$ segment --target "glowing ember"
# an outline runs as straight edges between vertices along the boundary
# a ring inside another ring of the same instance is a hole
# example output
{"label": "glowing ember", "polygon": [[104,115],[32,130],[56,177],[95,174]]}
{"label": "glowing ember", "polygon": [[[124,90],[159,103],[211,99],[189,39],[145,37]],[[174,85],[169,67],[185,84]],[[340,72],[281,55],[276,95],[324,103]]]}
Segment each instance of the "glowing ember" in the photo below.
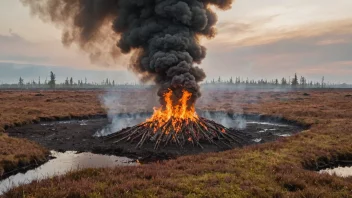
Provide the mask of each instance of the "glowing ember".
{"label": "glowing ember", "polygon": [[191,98],[192,94],[189,92],[185,90],[183,90],[183,94],[181,99],[179,101],[178,100],[176,105],[173,105],[172,99],[171,98],[173,93],[171,89],[168,92],[164,94],[164,99],[166,103],[165,108],[162,107],[158,108],[154,108],[154,113],[150,119],[147,119],[147,122],[149,122],[153,123],[154,131],[156,131],[161,128],[164,129],[164,133],[168,133],[168,132],[165,127],[168,122],[168,121],[172,120],[172,122],[171,123],[176,132],[176,133],[180,132],[182,124],[185,122],[187,123],[190,121],[197,122],[199,119],[195,111],[195,110],[194,106],[188,107],[187,101]]}

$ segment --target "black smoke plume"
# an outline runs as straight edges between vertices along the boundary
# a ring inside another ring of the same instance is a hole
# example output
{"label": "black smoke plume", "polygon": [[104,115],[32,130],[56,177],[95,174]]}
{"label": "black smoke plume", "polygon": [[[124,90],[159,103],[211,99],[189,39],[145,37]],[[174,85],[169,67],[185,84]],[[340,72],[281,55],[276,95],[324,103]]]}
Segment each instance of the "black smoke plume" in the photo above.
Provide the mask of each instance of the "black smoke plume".
{"label": "black smoke plume", "polygon": [[121,53],[126,54],[133,52],[131,60],[130,69],[138,73],[143,81],[153,80],[160,88],[157,95],[161,96],[169,89],[173,90],[173,101],[177,101],[184,89],[192,93],[190,104],[194,104],[197,98],[200,97],[199,82],[205,78],[205,72],[198,67],[194,66],[195,62],[199,65],[206,55],[206,48],[200,44],[200,37],[213,38],[216,32],[215,25],[217,21],[217,16],[211,9],[211,5],[221,9],[229,9],[233,0],[20,0],[24,5],[30,7],[32,14],[40,17],[43,21],[54,23],[63,29],[62,39],[63,45],[77,44],[80,48],[89,53],[92,60],[108,57],[115,61]]}

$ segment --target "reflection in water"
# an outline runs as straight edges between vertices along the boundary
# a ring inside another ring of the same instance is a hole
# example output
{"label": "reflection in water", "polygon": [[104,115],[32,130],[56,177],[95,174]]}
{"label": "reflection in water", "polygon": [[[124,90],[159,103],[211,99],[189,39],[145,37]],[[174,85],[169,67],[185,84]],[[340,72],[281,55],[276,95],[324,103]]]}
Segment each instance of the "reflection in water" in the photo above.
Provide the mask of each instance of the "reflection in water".
{"label": "reflection in water", "polygon": [[327,173],[331,175],[335,175],[334,174],[340,177],[348,177],[352,176],[352,166],[350,167],[339,167],[332,169],[328,169],[320,170],[319,173]]}
{"label": "reflection in water", "polygon": [[281,134],[275,133],[274,135],[282,137],[290,137],[292,135],[290,134]]}
{"label": "reflection in water", "polygon": [[61,125],[69,124],[78,123],[82,126],[87,125],[87,122],[89,122],[89,120],[71,120],[67,121],[58,121],[54,122],[42,123],[39,125],[44,126],[53,126],[58,124]]}
{"label": "reflection in water", "polygon": [[16,175],[10,177],[4,180],[0,181],[0,195],[4,192],[8,190],[21,184],[27,184],[35,180],[39,180],[58,175],[62,175],[70,171],[87,168],[101,168],[108,167],[125,166],[138,165],[130,159],[125,157],[118,157],[114,156],[100,155],[89,153],[78,153],[70,151],[63,153],[52,151],[52,156],[56,158],[53,159],[39,167],[33,170],[28,171],[24,174],[20,173]]}
{"label": "reflection in water", "polygon": [[257,139],[253,139],[253,141],[258,143],[262,141],[262,139],[260,138],[255,138]]}
{"label": "reflection in water", "polygon": [[253,121],[247,121],[247,124],[254,124],[267,125],[271,126],[286,127],[290,125],[282,124],[267,122]]}

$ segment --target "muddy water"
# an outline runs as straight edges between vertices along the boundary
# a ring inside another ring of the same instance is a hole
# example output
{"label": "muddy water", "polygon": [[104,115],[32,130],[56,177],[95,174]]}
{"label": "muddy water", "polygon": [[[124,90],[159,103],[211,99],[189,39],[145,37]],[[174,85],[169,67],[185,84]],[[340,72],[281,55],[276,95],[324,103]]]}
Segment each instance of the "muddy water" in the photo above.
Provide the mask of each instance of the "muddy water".
{"label": "muddy water", "polygon": [[320,170],[319,173],[326,173],[331,175],[335,175],[341,177],[351,177],[352,175],[352,166],[350,167],[339,167],[331,169],[328,169]]}
{"label": "muddy water", "polygon": [[25,173],[20,173],[12,176],[4,180],[0,181],[0,195],[4,192],[14,187],[18,186],[22,184],[26,184],[30,183],[35,180],[40,180],[54,176],[61,175],[71,171],[87,168],[100,168],[122,166],[134,166],[139,164],[134,160],[124,157],[111,156],[94,154],[86,152],[84,153],[79,153],[72,151],[68,151],[64,153],[57,152],[55,151],[51,151],[51,155],[55,158],[35,169],[28,171]]}

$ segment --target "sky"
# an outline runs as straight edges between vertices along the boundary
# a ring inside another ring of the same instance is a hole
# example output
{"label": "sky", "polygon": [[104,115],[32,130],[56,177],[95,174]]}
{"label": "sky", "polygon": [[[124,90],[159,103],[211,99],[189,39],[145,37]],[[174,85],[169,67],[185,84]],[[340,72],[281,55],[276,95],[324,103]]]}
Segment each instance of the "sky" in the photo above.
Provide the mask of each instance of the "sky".
{"label": "sky", "polygon": [[[207,81],[220,76],[224,79],[237,76],[253,79],[272,79],[292,76],[297,73],[310,79],[319,81],[324,75],[326,81],[338,83],[352,83],[352,12],[352,0],[237,0],[229,11],[217,11],[219,18],[217,36],[211,40],[203,39],[202,43],[208,48],[207,56],[200,66],[207,74]],[[79,79],[89,76],[89,80],[99,82],[104,78],[108,77],[113,79],[117,82],[137,82],[137,77],[127,70],[128,62],[128,56],[121,58],[116,64],[109,66],[91,63],[87,55],[76,47],[66,48],[61,43],[61,29],[53,25],[44,23],[36,17],[31,16],[28,8],[22,6],[19,0],[1,0],[0,5],[0,81],[16,81],[19,75],[25,76],[27,80],[37,79],[36,75],[44,75],[49,70],[55,70],[60,74],[58,80],[66,79],[65,73]]]}

